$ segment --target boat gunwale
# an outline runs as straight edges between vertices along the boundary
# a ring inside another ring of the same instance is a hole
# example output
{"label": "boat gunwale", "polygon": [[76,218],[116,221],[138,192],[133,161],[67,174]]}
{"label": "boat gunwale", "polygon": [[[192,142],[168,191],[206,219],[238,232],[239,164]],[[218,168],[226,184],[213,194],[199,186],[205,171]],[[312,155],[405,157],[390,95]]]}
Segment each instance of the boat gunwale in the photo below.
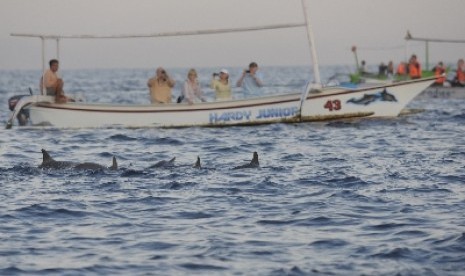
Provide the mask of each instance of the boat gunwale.
{"label": "boat gunwale", "polygon": [[[187,112],[196,112],[245,108],[257,107],[269,105],[284,104],[292,102],[299,102],[300,93],[294,93],[292,94],[286,94],[276,95],[259,98],[243,99],[241,100],[200,103],[192,105],[172,103],[172,104],[155,105],[143,104],[145,105],[131,104],[93,103],[70,103],[62,104],[46,102],[36,102],[29,107],[37,107],[49,109],[66,110],[73,111],[102,112],[109,113],[113,112],[120,113],[148,113]],[[310,93],[305,100],[309,100],[333,96],[337,96],[362,92],[377,89],[382,89],[399,86],[410,83],[432,81],[436,77],[426,78],[397,82],[390,84],[377,85],[355,89],[349,89],[337,86],[333,87],[327,87],[328,91],[321,91],[314,93]]]}

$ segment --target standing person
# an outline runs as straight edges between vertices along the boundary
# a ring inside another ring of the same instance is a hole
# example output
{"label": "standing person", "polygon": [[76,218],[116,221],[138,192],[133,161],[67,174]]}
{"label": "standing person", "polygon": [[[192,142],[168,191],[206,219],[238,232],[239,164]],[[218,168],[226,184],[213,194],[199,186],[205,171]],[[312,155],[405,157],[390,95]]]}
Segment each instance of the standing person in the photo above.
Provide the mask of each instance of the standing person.
{"label": "standing person", "polygon": [[175,82],[167,73],[162,67],[158,67],[156,71],[156,75],[148,80],[147,86],[149,87],[150,93],[151,103],[155,104],[164,103],[171,103],[172,91],[173,86],[174,88]]}
{"label": "standing person", "polygon": [[251,95],[259,95],[261,91],[261,86],[262,88],[263,84],[261,80],[261,77],[257,71],[258,71],[258,64],[255,62],[251,62],[248,69],[244,70],[241,76],[237,82],[236,85],[238,87],[242,87],[244,92],[244,97],[248,97]]}
{"label": "standing person", "polygon": [[229,73],[226,69],[222,69],[219,74],[215,73],[212,76],[211,84],[211,88],[215,90],[216,96],[216,100],[219,101],[231,100],[232,98],[232,94],[231,87],[229,83]]}
{"label": "standing person", "polygon": [[203,93],[201,89],[200,85],[198,81],[198,77],[197,73],[195,69],[190,69],[188,73],[187,79],[184,84],[182,94],[183,98],[182,101],[184,102],[188,102],[189,104],[193,104],[194,102],[199,101],[205,102],[205,99],[203,97]]}
{"label": "standing person", "polygon": [[435,77],[437,77],[434,83],[432,84],[435,86],[444,86],[444,83],[446,79],[445,75],[446,71],[446,69],[444,66],[442,61],[441,61],[433,68],[432,72],[433,70]]}
{"label": "standing person", "polygon": [[59,65],[59,61],[55,59],[49,60],[49,66],[50,68],[46,71],[41,80],[41,85],[42,89],[45,89],[46,95],[51,96],[55,96],[55,101],[59,103],[66,103],[67,99],[64,94],[63,87],[64,83],[62,79],[58,73]]}
{"label": "standing person", "polygon": [[416,55],[412,55],[409,61],[408,70],[409,75],[411,79],[417,79],[421,78],[422,75],[421,66],[417,59],[417,57]]}
{"label": "standing person", "polygon": [[459,59],[457,63],[457,65],[456,76],[453,84],[454,86],[465,87],[465,63],[464,59]]}

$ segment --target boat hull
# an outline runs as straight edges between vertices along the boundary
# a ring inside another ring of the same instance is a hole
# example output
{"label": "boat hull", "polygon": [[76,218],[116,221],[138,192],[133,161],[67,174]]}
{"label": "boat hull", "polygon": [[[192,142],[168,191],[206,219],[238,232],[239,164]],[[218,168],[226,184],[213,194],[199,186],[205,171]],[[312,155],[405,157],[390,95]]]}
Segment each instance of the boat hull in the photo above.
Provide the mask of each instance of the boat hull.
{"label": "boat hull", "polygon": [[385,84],[373,85],[353,90],[335,88],[323,94],[318,94],[310,95],[305,102],[302,108],[302,119],[305,121],[316,121],[356,117],[394,117],[398,116],[408,103],[432,83],[432,80],[427,81],[423,80],[414,80],[401,82]]}
{"label": "boat hull", "polygon": [[49,102],[41,102],[32,104],[28,107],[32,125],[44,125],[62,128],[128,127],[170,127],[215,126],[250,125],[277,123],[291,123],[305,121],[319,121],[345,118],[368,117],[396,117],[414,97],[431,84],[432,80],[418,80],[360,89],[326,88],[319,92],[309,94],[303,102],[300,110],[301,94],[297,93],[236,101],[204,103],[200,103],[192,105],[184,104],[149,105],[125,105],[77,103],[57,104]]}
{"label": "boat hull", "polygon": [[427,88],[416,98],[421,99],[465,99],[465,87],[442,87],[432,86]]}

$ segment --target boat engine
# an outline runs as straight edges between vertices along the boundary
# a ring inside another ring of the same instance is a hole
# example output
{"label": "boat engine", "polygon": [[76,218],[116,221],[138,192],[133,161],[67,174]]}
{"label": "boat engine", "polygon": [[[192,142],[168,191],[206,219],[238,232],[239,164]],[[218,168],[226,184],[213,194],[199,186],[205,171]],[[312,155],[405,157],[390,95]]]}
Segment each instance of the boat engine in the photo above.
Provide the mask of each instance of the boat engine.
{"label": "boat engine", "polygon": [[[29,119],[29,110],[22,109],[17,115],[18,124],[21,126],[22,126],[26,125]],[[29,96],[30,95],[16,95],[8,99],[9,110],[14,111],[15,108],[17,104],[20,100],[21,98]]]}

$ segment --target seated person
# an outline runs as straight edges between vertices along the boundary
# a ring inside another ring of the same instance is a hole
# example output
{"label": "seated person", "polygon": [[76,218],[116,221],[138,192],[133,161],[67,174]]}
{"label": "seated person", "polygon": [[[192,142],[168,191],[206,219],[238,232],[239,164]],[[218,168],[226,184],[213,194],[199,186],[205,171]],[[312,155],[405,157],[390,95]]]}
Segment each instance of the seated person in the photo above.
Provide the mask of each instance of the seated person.
{"label": "seated person", "polygon": [[258,71],[258,64],[254,62],[253,62],[249,64],[249,68],[248,69],[243,71],[242,75],[237,82],[236,86],[238,87],[242,87],[244,92],[244,97],[248,97],[252,95],[260,95],[261,89],[263,85],[262,80],[261,82],[261,77],[257,71]]}
{"label": "seated person", "polygon": [[156,71],[156,75],[148,80],[147,86],[149,87],[150,93],[151,103],[159,104],[160,103],[171,103],[172,91],[173,86],[174,88],[175,82],[167,73],[162,67],[158,67]]}
{"label": "seated person", "polygon": [[63,81],[59,75],[58,72],[59,67],[59,63],[57,59],[53,59],[49,61],[49,67],[51,68],[46,71],[41,80],[41,89],[45,89],[46,95],[55,96],[56,103],[64,103],[67,101],[67,97],[64,95],[63,86],[64,85]]}
{"label": "seated person", "polygon": [[456,74],[455,78],[453,82],[453,86],[464,87],[465,85],[465,63],[464,59],[459,59],[457,63],[457,67]]}
{"label": "seated person", "polygon": [[187,102],[190,104],[192,104],[197,101],[205,102],[206,100],[204,99],[202,90],[198,81],[198,77],[197,73],[195,69],[190,69],[188,73],[187,80],[185,81],[182,93],[182,97],[181,102]]}
{"label": "seated person", "polygon": [[211,88],[215,90],[216,100],[218,101],[222,101],[231,100],[232,98],[232,94],[231,87],[229,83],[229,73],[226,69],[222,69],[219,74],[215,73],[213,74],[211,82]]}

